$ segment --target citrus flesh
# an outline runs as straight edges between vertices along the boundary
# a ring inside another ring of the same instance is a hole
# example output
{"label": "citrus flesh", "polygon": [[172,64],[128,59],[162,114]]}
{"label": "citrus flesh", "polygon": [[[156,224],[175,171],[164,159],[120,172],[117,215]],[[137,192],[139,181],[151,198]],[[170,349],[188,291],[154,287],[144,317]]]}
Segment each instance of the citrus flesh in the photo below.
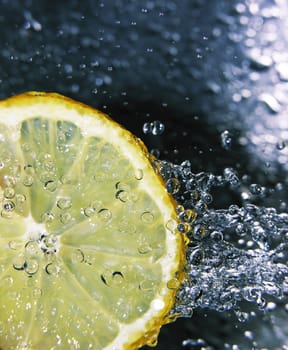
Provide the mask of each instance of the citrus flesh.
{"label": "citrus flesh", "polygon": [[170,319],[167,315],[173,304],[181,279],[184,262],[184,248],[183,239],[176,229],[175,205],[167,193],[160,177],[154,172],[149,155],[142,142],[101,112],[57,94],[32,92],[0,101],[0,197],[1,201],[0,234],[0,350],[17,349],[136,349],[146,344],[151,345],[155,344],[160,327]]}

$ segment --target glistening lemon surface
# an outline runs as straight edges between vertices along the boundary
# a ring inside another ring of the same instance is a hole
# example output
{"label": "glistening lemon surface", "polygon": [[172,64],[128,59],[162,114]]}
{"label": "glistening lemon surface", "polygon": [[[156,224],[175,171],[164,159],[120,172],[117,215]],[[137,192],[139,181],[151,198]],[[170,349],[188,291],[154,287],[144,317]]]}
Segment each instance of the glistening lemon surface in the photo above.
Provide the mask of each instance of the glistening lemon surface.
{"label": "glistening lemon surface", "polygon": [[151,345],[155,343],[161,325],[170,320],[167,315],[173,304],[176,291],[180,284],[184,262],[184,248],[183,239],[176,229],[176,217],[174,202],[166,192],[162,180],[154,171],[147,151],[142,142],[101,112],[57,94],[31,92],[0,101],[0,196],[1,200],[0,237],[0,350],[31,349],[136,349],[147,343]]}

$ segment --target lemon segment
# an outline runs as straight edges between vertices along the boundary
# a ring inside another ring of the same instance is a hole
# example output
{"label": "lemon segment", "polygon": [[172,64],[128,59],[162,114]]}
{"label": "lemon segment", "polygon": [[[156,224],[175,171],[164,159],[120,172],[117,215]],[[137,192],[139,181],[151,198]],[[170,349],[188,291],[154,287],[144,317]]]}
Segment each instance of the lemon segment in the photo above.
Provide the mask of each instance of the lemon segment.
{"label": "lemon segment", "polygon": [[0,102],[0,230],[0,348],[4,350],[13,349],[135,349],[147,344],[153,344],[161,326],[167,320],[166,316],[173,305],[175,294],[183,276],[185,250],[182,236],[173,228],[177,222],[174,202],[166,192],[161,178],[154,172],[149,156],[142,142],[101,112],[57,94],[50,94],[30,92]]}

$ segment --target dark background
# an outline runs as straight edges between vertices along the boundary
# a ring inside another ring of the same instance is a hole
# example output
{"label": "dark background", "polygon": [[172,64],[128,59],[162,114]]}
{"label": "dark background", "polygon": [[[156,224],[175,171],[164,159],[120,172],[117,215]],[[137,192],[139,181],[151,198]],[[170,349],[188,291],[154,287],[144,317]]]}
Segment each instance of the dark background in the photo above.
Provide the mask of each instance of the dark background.
{"label": "dark background", "polygon": [[[269,198],[261,199],[261,204],[274,206],[279,210],[286,210],[287,141],[288,137],[287,104],[288,59],[287,44],[287,5],[285,0],[216,0],[175,0],[125,1],[71,0],[57,2],[45,0],[0,0],[0,99],[29,90],[55,91],[92,105],[107,113],[143,139],[149,148],[160,150],[160,158],[178,163],[186,159],[190,159],[194,172],[209,171],[219,175],[227,165],[236,168],[241,176],[247,174],[251,182],[257,182],[272,189]],[[204,338],[207,343],[203,348],[225,349],[229,349],[236,344],[242,349],[258,348],[244,331],[251,330],[259,344],[275,350],[287,342],[283,322],[285,313],[281,307],[272,317],[256,313],[255,318],[247,324],[240,324],[232,314],[218,314],[212,311],[196,310],[193,319],[180,319],[176,323],[163,328],[157,349],[182,349],[182,340]],[[242,204],[240,194],[227,190],[214,194],[213,207],[226,207],[233,203]],[[161,136],[145,135],[142,131],[143,123],[160,119],[165,125],[165,131]],[[228,129],[232,138],[232,145],[227,151],[222,147],[220,134]],[[200,345],[190,345],[189,349],[201,349]],[[281,191],[275,190],[277,183],[282,183]]]}

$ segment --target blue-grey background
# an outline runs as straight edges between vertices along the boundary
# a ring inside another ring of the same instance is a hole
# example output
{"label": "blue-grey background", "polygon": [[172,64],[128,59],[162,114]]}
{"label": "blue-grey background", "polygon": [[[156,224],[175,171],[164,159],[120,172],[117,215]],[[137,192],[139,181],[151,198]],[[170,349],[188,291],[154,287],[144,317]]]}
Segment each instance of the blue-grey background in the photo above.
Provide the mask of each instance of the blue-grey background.
{"label": "blue-grey background", "polygon": [[[248,174],[251,182],[257,182],[275,189],[276,183],[282,183],[281,191],[273,190],[269,198],[263,199],[260,204],[275,206],[278,210],[286,210],[286,192],[288,126],[287,109],[288,53],[287,49],[288,7],[286,0],[140,0],[65,0],[57,2],[49,0],[0,0],[0,99],[29,90],[55,91],[85,102],[106,112],[144,140],[150,149],[160,150],[160,157],[177,163],[189,158],[195,172],[202,171],[221,173],[226,165],[237,169],[240,176]],[[273,314],[274,320],[259,315],[248,324],[240,324],[233,315],[196,310],[192,319],[178,321],[174,324],[163,328],[157,349],[181,349],[183,340],[189,338],[204,338],[213,349],[225,349],[225,343],[232,345],[238,344],[240,349],[251,349],[253,342],[243,335],[245,330],[252,330],[261,345],[273,349],[280,348],[286,341],[279,325],[286,316],[280,312]],[[214,206],[222,207],[241,202],[239,194],[226,190],[215,194]],[[165,131],[161,136],[144,135],[142,131],[143,123],[160,119],[165,125]],[[227,151],[222,147],[220,134],[227,129],[232,137],[232,145]]]}

